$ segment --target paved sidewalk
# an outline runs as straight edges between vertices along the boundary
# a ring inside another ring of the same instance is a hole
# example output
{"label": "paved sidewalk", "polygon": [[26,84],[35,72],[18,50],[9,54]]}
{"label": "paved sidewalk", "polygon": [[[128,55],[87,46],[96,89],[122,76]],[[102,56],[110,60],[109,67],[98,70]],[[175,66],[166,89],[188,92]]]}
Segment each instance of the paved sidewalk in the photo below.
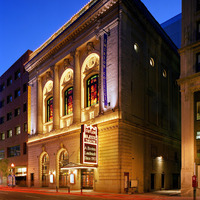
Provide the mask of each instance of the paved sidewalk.
{"label": "paved sidewalk", "polygon": [[[127,200],[155,200],[153,199],[160,200],[168,200],[166,199],[175,200],[193,200],[193,197],[181,197],[180,194],[180,190],[163,190],[150,193],[138,194],[117,194],[113,193],[97,192],[90,190],[83,190],[81,193],[81,190],[70,190],[70,192],[66,189],[60,189],[59,188],[57,192],[56,189],[42,188],[38,188],[18,187],[5,187],[0,185],[0,191],[13,191],[18,192],[33,193],[37,193],[47,195],[73,195],[89,197],[100,198],[114,200],[114,199]],[[200,200],[200,197],[197,197],[196,200]]]}

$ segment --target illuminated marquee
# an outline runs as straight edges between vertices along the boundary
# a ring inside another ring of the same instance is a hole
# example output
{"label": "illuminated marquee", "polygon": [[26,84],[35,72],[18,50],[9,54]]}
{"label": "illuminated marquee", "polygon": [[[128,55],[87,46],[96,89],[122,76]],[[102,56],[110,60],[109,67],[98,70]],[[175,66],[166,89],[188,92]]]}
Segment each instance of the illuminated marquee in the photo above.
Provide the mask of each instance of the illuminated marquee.
{"label": "illuminated marquee", "polygon": [[82,164],[97,164],[98,162],[98,140],[97,131],[97,127],[93,126],[82,125],[81,128],[81,149],[80,153],[81,161]]}

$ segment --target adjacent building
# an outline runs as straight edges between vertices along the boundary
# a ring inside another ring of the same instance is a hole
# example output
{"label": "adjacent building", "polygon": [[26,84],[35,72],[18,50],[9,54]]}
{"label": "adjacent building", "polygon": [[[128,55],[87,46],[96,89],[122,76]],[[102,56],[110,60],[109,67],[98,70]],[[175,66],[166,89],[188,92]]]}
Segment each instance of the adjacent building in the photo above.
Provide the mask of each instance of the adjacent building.
{"label": "adjacent building", "polygon": [[[200,116],[199,112],[200,104],[200,0],[194,0],[189,1],[185,0],[182,0],[182,40],[181,49],[179,50],[181,59],[181,73],[180,78],[178,82],[180,86],[181,93],[181,97],[182,125],[181,133],[182,137],[182,158],[181,181],[181,191],[182,195],[186,196],[193,196],[192,180],[192,176],[196,174],[199,184],[200,182]],[[199,190],[197,190],[197,194],[199,197]]]}
{"label": "adjacent building", "polygon": [[140,0],[92,0],[77,13],[42,45],[32,53],[25,67],[29,74],[29,84],[31,88],[31,119],[30,134],[28,140],[28,185],[32,187],[47,187],[54,188],[69,187],[73,189],[91,189],[98,191],[122,193],[131,191],[140,193],[160,189],[180,188],[180,108],[179,89],[176,81],[179,77],[179,56],[176,47],[145,7]]}
{"label": "adjacent building", "polygon": [[[16,184],[20,186],[25,186],[26,182],[28,157],[27,146],[28,136],[27,132],[28,124],[27,112],[28,104],[28,74],[24,68],[24,63],[28,61],[29,56],[32,51],[28,50],[0,77],[0,159],[8,159],[9,163],[8,167],[9,173],[14,172],[16,179]],[[0,184],[7,184],[7,177],[4,177],[0,172]]]}

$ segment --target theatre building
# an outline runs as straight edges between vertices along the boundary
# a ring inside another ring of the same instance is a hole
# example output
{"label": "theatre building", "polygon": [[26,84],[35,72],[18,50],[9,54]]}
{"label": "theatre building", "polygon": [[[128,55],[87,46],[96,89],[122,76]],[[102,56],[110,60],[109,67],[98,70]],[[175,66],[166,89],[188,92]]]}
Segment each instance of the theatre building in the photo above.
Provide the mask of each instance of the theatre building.
{"label": "theatre building", "polygon": [[101,191],[121,193],[131,191],[140,193],[151,190],[176,188],[180,187],[180,115],[179,90],[175,80],[179,78],[179,58],[176,47],[144,6],[140,0],[92,0],[76,14],[43,44],[31,54],[25,68],[29,73],[29,84],[31,88],[31,124],[28,142],[28,184],[32,187],[40,187],[80,189],[92,189],[96,191]]}

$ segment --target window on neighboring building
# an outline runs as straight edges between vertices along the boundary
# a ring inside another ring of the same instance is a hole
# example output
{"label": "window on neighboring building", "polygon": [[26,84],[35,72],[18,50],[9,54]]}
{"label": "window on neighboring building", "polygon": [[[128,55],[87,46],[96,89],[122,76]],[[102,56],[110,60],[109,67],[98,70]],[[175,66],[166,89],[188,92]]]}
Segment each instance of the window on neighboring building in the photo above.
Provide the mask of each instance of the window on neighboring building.
{"label": "window on neighboring building", "polygon": [[0,92],[2,92],[5,88],[5,84],[3,82],[0,86]]}
{"label": "window on neighboring building", "polygon": [[53,120],[53,97],[50,97],[47,101],[47,122],[48,122]]}
{"label": "window on neighboring building", "polygon": [[19,97],[20,95],[20,89],[16,89],[18,90],[15,90],[15,98]]}
{"label": "window on neighboring building", "polygon": [[1,149],[0,152],[0,160],[4,159],[5,157],[5,151]]}
{"label": "window on neighboring building", "polygon": [[65,106],[64,105],[65,108],[65,115],[67,115],[73,113],[73,88],[71,87],[69,88],[65,91],[65,102],[64,100]]}
{"label": "window on neighboring building", "polygon": [[27,110],[27,103],[24,103],[23,106],[23,112],[26,112]]}
{"label": "window on neighboring building", "polygon": [[20,115],[20,108],[16,108],[14,113],[15,117]]}
{"label": "window on neighboring building", "polygon": [[200,72],[200,53],[197,53],[196,56],[196,72]]}
{"label": "window on neighboring building", "polygon": [[8,151],[8,157],[20,156],[20,145],[16,145],[18,146],[8,147],[8,150],[7,148]]}
{"label": "window on neighboring building", "polygon": [[5,133],[1,133],[0,135],[1,139],[0,137],[1,140],[5,140]]}
{"label": "window on neighboring building", "polygon": [[23,144],[23,154],[26,154],[27,152],[27,145],[25,141]]}
{"label": "window on neighboring building", "polygon": [[10,113],[7,113],[7,121],[11,120],[12,118],[12,112],[8,112]]}
{"label": "window on neighboring building", "polygon": [[28,130],[28,128],[27,123],[24,123],[24,132],[27,132]]}
{"label": "window on neighboring building", "polygon": [[7,104],[12,102],[12,95],[8,95],[7,98]]}
{"label": "window on neighboring building", "polygon": [[17,126],[15,129],[15,134],[18,135],[21,133],[21,129],[20,126]]}
{"label": "window on neighboring building", "polygon": [[3,100],[1,101],[0,102],[0,108],[4,107],[4,100]]}
{"label": "window on neighboring building", "polygon": [[19,68],[15,73],[15,80],[19,78],[20,78],[21,75],[20,70]]}
{"label": "window on neighboring building", "polygon": [[98,84],[98,76],[97,74],[92,76],[87,80],[87,105],[88,107],[93,105],[98,104],[99,100]]}
{"label": "window on neighboring building", "polygon": [[23,84],[23,92],[26,92],[27,90],[27,83]]}
{"label": "window on neighboring building", "polygon": [[7,80],[7,86],[10,86],[12,83],[12,77],[9,77]]}
{"label": "window on neighboring building", "polygon": [[7,138],[11,138],[12,136],[12,129],[11,129],[7,131]]}
{"label": "window on neighboring building", "polygon": [[3,124],[4,122],[4,117],[0,117],[0,124]]}

